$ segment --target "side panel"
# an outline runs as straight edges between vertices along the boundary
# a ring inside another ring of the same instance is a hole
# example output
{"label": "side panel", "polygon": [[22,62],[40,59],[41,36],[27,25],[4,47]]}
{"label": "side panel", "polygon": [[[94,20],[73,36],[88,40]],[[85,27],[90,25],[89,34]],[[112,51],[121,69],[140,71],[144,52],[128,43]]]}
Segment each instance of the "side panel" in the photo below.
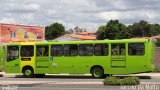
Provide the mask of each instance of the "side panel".
{"label": "side panel", "polygon": [[[133,45],[133,49],[134,48],[137,50],[135,55],[134,53],[136,52],[133,50],[132,51],[130,50],[132,47],[128,45],[131,43],[135,44],[136,43],[138,42],[132,42],[130,40],[128,44],[128,42],[124,42],[125,44],[125,53],[124,55],[112,56],[111,53],[111,45],[109,42],[109,54],[105,56],[97,56],[93,55],[89,56],[82,56],[78,55],[74,56],[70,56],[58,55],[60,53],[58,52],[54,52],[52,53],[56,53],[58,56],[55,56],[51,55],[51,45],[49,48],[49,56],[45,57],[38,57],[34,58],[36,59],[35,65],[36,63],[36,71],[37,75],[39,73],[62,73],[81,74],[89,74],[92,66],[98,65],[102,67],[103,67],[105,75],[106,74],[127,74],[145,72],[150,71],[150,69],[147,69],[146,65],[152,65],[147,62],[151,59],[146,56],[150,55],[150,53],[148,53],[148,48],[151,48],[148,43],[148,42],[143,41],[138,43],[143,43],[145,48],[144,49],[144,55],[143,52],[142,45],[138,45],[138,49]],[[56,49],[62,52],[63,49],[59,49],[59,45],[57,48],[52,48],[55,49]],[[58,44],[61,46],[65,45],[63,41],[62,43],[58,43],[57,46]],[[89,43],[87,42],[87,44],[93,44],[94,43]],[[123,41],[118,41],[121,43],[123,43]],[[76,45],[80,45],[79,43]],[[39,68],[37,68],[37,67],[41,67]],[[118,42],[113,42],[116,43]],[[53,42],[52,44],[54,45]],[[86,44],[86,43],[82,43],[85,44]],[[112,62],[111,60],[112,58]],[[140,49],[139,47],[140,46]],[[131,53],[133,54],[130,54]]]}
{"label": "side panel", "polygon": [[154,64],[155,62],[154,61],[156,52],[155,54],[155,45],[154,41],[149,40],[148,42],[147,49],[147,55],[146,68],[148,71],[153,71],[155,67]]}
{"label": "side panel", "polygon": [[5,56],[4,58],[5,55],[5,47],[4,46],[0,44],[0,71],[3,71],[4,69]]}
{"label": "side panel", "polygon": [[[119,68],[121,67],[117,68],[110,68],[108,72],[106,73],[113,74],[126,74],[137,73],[151,71],[151,67],[150,64],[151,66],[150,62],[148,65],[147,62],[150,61],[150,58],[147,57],[152,55],[149,53],[152,51],[148,50],[152,47],[148,45],[150,44],[147,42],[144,43],[145,48],[144,48],[144,55],[142,51],[143,51],[143,50],[140,50],[139,46],[141,46],[141,44],[144,44],[141,42],[140,41],[140,45],[138,45],[138,47],[139,49],[136,49],[140,51],[138,52],[142,52],[138,54],[140,55],[130,55],[128,54],[132,51],[129,50],[129,44],[131,43],[126,43],[126,67],[124,68]],[[116,63],[117,62],[111,63],[117,66],[119,65],[120,66],[125,65],[125,63],[123,63],[120,61],[119,61]],[[133,44],[136,43],[135,41]],[[137,51],[136,53],[138,53]]]}
{"label": "side panel", "polygon": [[148,49],[148,43],[144,43],[144,48],[145,46],[144,50],[144,54],[142,55],[128,55],[127,60],[127,65],[128,63],[127,69],[130,70],[132,71],[129,73],[135,73],[146,72],[147,71],[145,65],[146,67],[146,63],[149,59],[147,57],[148,53],[147,55]]}

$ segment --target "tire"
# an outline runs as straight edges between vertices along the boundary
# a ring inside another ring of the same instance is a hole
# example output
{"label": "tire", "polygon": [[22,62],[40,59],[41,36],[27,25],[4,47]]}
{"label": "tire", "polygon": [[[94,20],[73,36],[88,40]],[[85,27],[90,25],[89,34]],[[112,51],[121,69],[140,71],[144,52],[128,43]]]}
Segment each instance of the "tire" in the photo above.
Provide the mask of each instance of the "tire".
{"label": "tire", "polygon": [[23,76],[26,78],[32,78],[34,76],[34,72],[32,68],[25,68],[23,71]]}
{"label": "tire", "polygon": [[92,67],[91,73],[93,78],[102,78],[104,76],[104,72],[102,68],[100,67],[94,67],[93,69]]}

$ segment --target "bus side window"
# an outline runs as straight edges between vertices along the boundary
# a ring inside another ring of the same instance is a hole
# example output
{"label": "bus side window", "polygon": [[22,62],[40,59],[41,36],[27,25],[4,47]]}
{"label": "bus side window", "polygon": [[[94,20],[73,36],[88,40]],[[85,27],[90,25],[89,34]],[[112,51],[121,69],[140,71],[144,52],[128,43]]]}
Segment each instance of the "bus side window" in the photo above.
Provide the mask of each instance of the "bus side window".
{"label": "bus side window", "polygon": [[124,56],[126,54],[125,49],[126,51],[125,46],[125,44],[121,44],[115,43],[116,44],[112,44],[111,47],[111,54],[114,56]]}
{"label": "bus side window", "polygon": [[21,46],[21,56],[24,57],[30,57],[34,56],[34,47],[31,45],[27,45],[25,46]]}
{"label": "bus side window", "polygon": [[11,61],[17,59],[19,56],[19,47],[17,46],[8,46],[7,49],[7,61]]}
{"label": "bus side window", "polygon": [[119,44],[119,55],[125,55],[126,54],[125,50],[126,52],[125,48],[125,44]]}
{"label": "bus side window", "polygon": [[119,55],[119,45],[117,44],[112,44],[111,50],[111,54],[114,55]]}
{"label": "bus side window", "polygon": [[144,55],[144,47],[145,49],[144,43],[131,43],[129,44],[128,45],[129,48],[128,51],[129,49],[128,54],[131,55]]}
{"label": "bus side window", "polygon": [[63,46],[61,45],[52,45],[51,48],[51,56],[62,56],[63,54]]}
{"label": "bus side window", "polygon": [[108,54],[108,45],[106,44],[95,44],[94,49],[95,54],[94,52],[95,56],[107,56]]}
{"label": "bus side window", "polygon": [[82,56],[92,56],[93,54],[93,45],[91,44],[83,44],[79,45],[79,55]]}
{"label": "bus side window", "polygon": [[49,54],[48,55],[49,51],[48,49],[50,48],[47,46],[42,46],[38,45],[37,47],[36,45],[36,52],[37,56],[48,56]]}
{"label": "bus side window", "polygon": [[77,56],[78,54],[78,46],[76,45],[64,45],[64,56]]}

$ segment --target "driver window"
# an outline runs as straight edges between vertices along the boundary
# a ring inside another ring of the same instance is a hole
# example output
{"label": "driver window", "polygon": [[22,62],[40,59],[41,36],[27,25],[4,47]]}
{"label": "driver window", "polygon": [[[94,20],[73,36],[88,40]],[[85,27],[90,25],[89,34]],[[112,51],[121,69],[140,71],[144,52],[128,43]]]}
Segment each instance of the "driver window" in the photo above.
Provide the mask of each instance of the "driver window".
{"label": "driver window", "polygon": [[19,56],[19,47],[17,46],[8,46],[7,49],[7,61],[11,61],[17,59]]}

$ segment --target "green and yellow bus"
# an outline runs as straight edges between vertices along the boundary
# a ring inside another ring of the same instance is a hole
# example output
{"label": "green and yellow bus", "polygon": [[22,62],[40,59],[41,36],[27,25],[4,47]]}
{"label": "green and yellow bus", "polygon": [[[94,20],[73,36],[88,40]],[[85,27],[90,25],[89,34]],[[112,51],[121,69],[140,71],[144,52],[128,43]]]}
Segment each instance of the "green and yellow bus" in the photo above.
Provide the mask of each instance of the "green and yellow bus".
{"label": "green and yellow bus", "polygon": [[126,39],[122,40],[97,40],[75,41],[64,41],[42,42],[35,42],[15,43],[7,44],[6,46],[7,54],[5,62],[5,72],[8,73],[23,73],[24,77],[43,76],[46,74],[90,74],[95,78],[100,78],[106,75],[119,74],[129,74],[134,73],[149,72],[153,70],[154,66],[153,60],[154,48],[154,44],[151,40],[147,39],[139,40]]}
{"label": "green and yellow bus", "polygon": [[5,59],[4,61],[5,56],[4,51],[4,45],[2,44],[0,44],[0,72],[3,71],[4,67],[4,63]]}

